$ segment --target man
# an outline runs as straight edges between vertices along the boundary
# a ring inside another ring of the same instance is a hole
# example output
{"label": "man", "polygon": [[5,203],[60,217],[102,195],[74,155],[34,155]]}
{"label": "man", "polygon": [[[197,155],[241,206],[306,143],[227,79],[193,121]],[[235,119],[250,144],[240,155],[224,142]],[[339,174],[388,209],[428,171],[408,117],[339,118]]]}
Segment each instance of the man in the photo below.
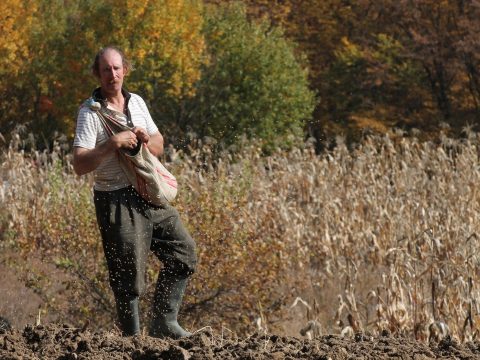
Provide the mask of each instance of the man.
{"label": "man", "polygon": [[124,77],[132,67],[120,49],[113,47],[106,47],[99,51],[92,66],[93,73],[99,81],[100,87],[93,92],[93,99],[105,106],[124,114],[123,122],[131,126],[133,130],[121,132],[110,137],[106,134],[96,113],[87,106],[81,106],[78,116],[74,143],[73,164],[75,171],[79,176],[94,171],[94,198],[97,220],[100,230],[109,272],[110,284],[114,293],[120,327],[124,335],[135,335],[140,333],[139,310],[139,297],[145,290],[145,267],[149,249],[162,261],[163,267],[158,277],[153,303],[153,313],[149,332],[150,336],[178,338],[191,335],[178,324],[177,316],[188,278],[194,272],[196,263],[195,244],[181,222],[177,211],[170,205],[159,207],[150,204],[143,200],[130,184],[118,161],[117,152],[136,148],[138,141],[145,143],[152,154],[158,156],[163,153],[163,138],[151,117],[143,99],[137,95],[126,91],[123,87]]}

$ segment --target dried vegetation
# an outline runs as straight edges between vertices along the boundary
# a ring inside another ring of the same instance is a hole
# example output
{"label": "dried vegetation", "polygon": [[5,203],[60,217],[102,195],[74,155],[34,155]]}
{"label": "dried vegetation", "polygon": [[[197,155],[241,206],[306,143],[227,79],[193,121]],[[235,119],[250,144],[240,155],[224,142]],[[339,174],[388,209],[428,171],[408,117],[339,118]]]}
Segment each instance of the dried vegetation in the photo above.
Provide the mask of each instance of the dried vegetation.
{"label": "dried vegetation", "polygon": [[[368,137],[353,150],[340,143],[332,151],[316,156],[310,147],[263,156],[255,145],[246,145],[235,154],[214,157],[209,146],[200,144],[190,149],[189,155],[171,150],[169,154],[170,165],[182,188],[176,204],[198,245],[200,261],[197,274],[193,277],[183,311],[189,329],[208,325],[241,333],[254,330],[279,331],[292,335],[314,336],[333,332],[347,335],[362,331],[378,334],[386,331],[414,336],[420,340],[436,340],[447,332],[462,341],[475,339],[480,323],[479,313],[478,256],[480,223],[477,216],[480,200],[476,187],[480,179],[478,135],[469,132],[463,140],[443,139],[437,142],[422,142],[397,133],[379,137]],[[22,153],[13,143],[2,156],[0,189],[2,246],[27,256],[35,252],[46,262],[53,264],[65,274],[65,287],[52,299],[45,291],[54,280],[48,274],[31,270],[18,258],[10,265],[17,268],[27,284],[45,296],[45,311],[57,313],[63,321],[82,322],[87,318],[97,327],[108,325],[113,316],[109,289],[91,199],[91,178],[79,178],[73,175],[68,155],[61,155],[63,151]],[[147,275],[150,286],[158,270],[158,264],[152,261]]]}

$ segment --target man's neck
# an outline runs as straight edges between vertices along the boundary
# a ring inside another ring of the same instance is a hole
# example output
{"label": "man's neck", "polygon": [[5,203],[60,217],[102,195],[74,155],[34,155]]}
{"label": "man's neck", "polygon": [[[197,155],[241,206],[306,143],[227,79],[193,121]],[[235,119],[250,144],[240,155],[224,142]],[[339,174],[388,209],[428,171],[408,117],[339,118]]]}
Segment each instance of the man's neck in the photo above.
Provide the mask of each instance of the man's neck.
{"label": "man's neck", "polygon": [[110,103],[116,104],[121,103],[124,101],[124,97],[121,91],[118,92],[113,94],[104,92],[102,88],[101,91],[102,97]]}
{"label": "man's neck", "polygon": [[101,93],[103,98],[111,105],[118,110],[118,111],[123,112],[124,102],[125,100],[123,95],[121,91],[117,93],[114,94],[110,93],[105,93],[101,88]]}

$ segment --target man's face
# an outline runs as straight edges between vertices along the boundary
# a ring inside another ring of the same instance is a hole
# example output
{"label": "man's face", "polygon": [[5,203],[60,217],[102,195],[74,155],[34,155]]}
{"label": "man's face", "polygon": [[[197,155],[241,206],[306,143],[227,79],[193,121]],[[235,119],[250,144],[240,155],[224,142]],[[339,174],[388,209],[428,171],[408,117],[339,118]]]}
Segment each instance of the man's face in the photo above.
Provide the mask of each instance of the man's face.
{"label": "man's face", "polygon": [[123,83],[123,79],[126,74],[125,68],[124,68],[121,55],[114,50],[108,50],[103,54],[99,60],[99,77],[101,88],[105,95],[116,95],[121,91]]}

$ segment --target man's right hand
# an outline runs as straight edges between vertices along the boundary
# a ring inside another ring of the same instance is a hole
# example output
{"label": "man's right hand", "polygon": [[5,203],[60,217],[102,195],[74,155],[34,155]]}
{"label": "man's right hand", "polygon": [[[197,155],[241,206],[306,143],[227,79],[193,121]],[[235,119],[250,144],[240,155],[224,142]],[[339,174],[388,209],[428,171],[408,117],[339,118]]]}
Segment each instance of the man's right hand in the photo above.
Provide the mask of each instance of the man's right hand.
{"label": "man's right hand", "polygon": [[110,141],[114,144],[115,149],[125,148],[126,149],[134,149],[137,145],[138,141],[137,137],[132,131],[128,130],[116,134],[110,137]]}

